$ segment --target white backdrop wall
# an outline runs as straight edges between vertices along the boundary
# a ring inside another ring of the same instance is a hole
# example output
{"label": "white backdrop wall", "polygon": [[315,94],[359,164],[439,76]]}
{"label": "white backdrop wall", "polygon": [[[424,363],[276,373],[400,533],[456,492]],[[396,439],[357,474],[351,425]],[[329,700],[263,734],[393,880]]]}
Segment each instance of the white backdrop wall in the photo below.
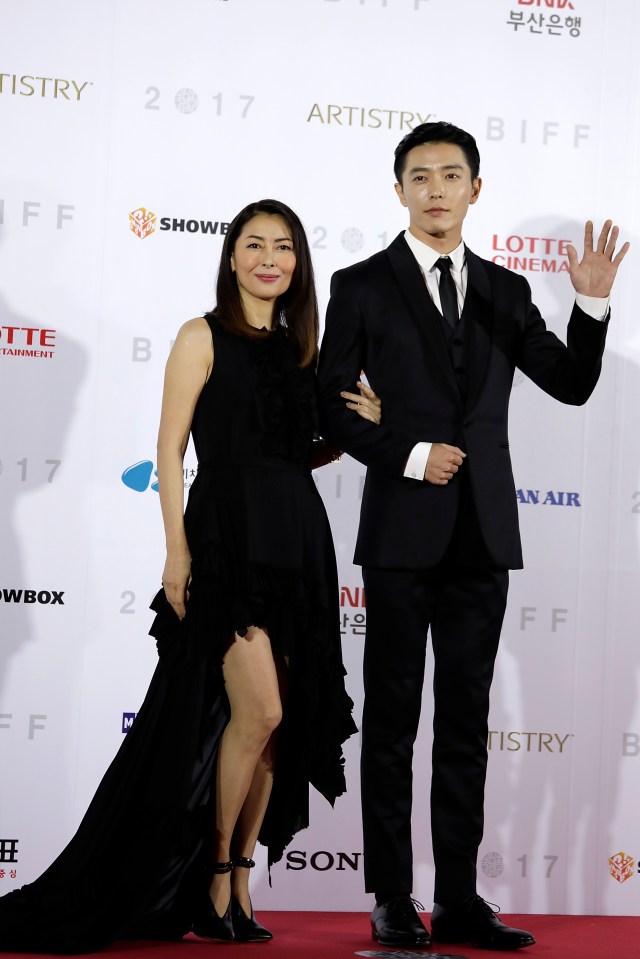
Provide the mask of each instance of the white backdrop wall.
{"label": "white backdrop wall", "polygon": [[[630,297],[639,262],[640,5],[634,0],[293,0],[68,0],[63,7],[40,0],[0,3],[0,423],[0,894],[35,878],[68,840],[141,701],[156,660],[147,602],[159,586],[164,543],[154,474],[155,445],[164,363],[178,325],[211,306],[224,226],[247,201],[278,196],[298,210],[310,234],[323,309],[332,272],[385,246],[407,223],[393,190],[392,155],[400,136],[425,119],[448,119],[476,133],[482,157],[483,192],[466,225],[465,240],[478,253],[526,274],[550,327],[563,335],[572,300],[563,246],[581,240],[584,219],[612,216],[634,244],[617,283],[603,375],[587,408],[563,408],[520,377],[512,397],[511,436],[527,569],[514,574],[492,702],[486,833],[480,854],[480,892],[507,911],[640,914],[639,827],[640,741],[638,610],[640,557],[640,329]],[[295,838],[269,889],[261,857],[253,897],[258,908],[364,909],[357,741],[347,745],[348,792],[333,811],[314,795],[311,827]],[[333,526],[340,571],[345,660],[358,720],[362,704],[360,670],[366,614],[359,570],[351,562],[364,469],[346,458],[316,474]],[[431,697],[427,687],[415,765],[415,894],[430,903],[433,870],[427,824]],[[126,847],[105,865],[116,876],[127,869]],[[185,489],[196,465],[191,450],[185,461]]]}

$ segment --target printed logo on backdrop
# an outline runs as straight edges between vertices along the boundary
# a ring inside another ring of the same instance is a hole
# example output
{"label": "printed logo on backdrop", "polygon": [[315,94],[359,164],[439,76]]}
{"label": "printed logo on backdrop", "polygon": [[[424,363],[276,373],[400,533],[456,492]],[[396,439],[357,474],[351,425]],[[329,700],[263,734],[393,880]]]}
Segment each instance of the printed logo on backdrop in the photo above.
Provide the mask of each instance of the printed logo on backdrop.
{"label": "printed logo on backdrop", "polygon": [[127,734],[130,730],[133,723],[136,717],[137,713],[133,712],[123,712],[122,717],[122,734]]}
{"label": "printed logo on backdrop", "polygon": [[[46,471],[42,469],[41,461],[36,460],[36,466],[33,468],[33,460],[31,461],[32,465],[30,467],[28,457],[24,457],[20,460],[15,462],[16,466],[20,467],[20,482],[27,482],[29,478],[38,482],[42,482],[42,473]],[[47,459],[43,461],[45,467],[49,467],[47,474],[47,482],[52,483],[55,475],[62,461],[58,459]],[[3,472],[3,464],[0,459],[0,476]]]}
{"label": "printed logo on backdrop", "polygon": [[640,734],[633,732],[624,732],[622,735],[622,756],[626,758],[638,758],[640,755]]}
{"label": "printed logo on backdrop", "polygon": [[0,96],[5,95],[51,99],[65,101],[80,102],[81,97],[87,88],[93,85],[91,81],[78,82],[74,80],[41,76],[21,75],[9,73],[0,73]]}
{"label": "printed logo on backdrop", "polygon": [[363,586],[350,587],[340,586],[340,631],[343,636],[349,633],[354,636],[366,636],[366,604],[365,591]]}
{"label": "printed logo on backdrop", "polygon": [[482,874],[489,878],[498,878],[504,871],[505,867],[503,855],[498,852],[489,852],[484,855],[480,862],[480,867]]}
{"label": "printed logo on backdrop", "polygon": [[610,876],[621,885],[637,873],[640,873],[640,866],[636,869],[637,863],[632,856],[622,851],[620,851],[609,858],[608,863]]}
{"label": "printed logo on backdrop", "polygon": [[[354,105],[326,104],[314,102],[308,110],[306,121],[314,126],[390,130],[407,134],[421,123],[435,121],[438,113]],[[526,117],[515,120],[497,116],[490,116],[486,118],[485,136],[488,141],[516,140],[520,143],[538,143],[544,146],[550,146],[557,143],[564,147],[568,143],[576,149],[589,139],[592,126],[582,123],[569,124],[550,119],[532,122]]]}
{"label": "printed logo on backdrop", "polygon": [[[554,633],[558,631],[558,627],[566,625],[569,617],[569,608],[552,607],[549,611],[549,625],[550,631]],[[527,624],[538,622],[538,607],[530,606],[521,606],[519,610],[520,627],[520,631],[525,631],[527,628]],[[546,623],[546,615],[544,619]]]}
{"label": "printed logo on backdrop", "polygon": [[[219,221],[189,219],[173,217],[160,217],[159,232],[202,233],[200,234],[224,235],[228,232],[229,222]],[[156,232],[158,216],[146,207],[140,207],[129,213],[129,230],[141,240]]]}
{"label": "printed logo on backdrop", "polygon": [[317,102],[311,106],[306,118],[306,122],[324,126],[354,127],[372,129],[392,130],[410,132],[415,126],[435,119],[436,113],[426,113],[422,114],[416,110],[405,110],[353,105],[321,104]]}
{"label": "printed logo on backdrop", "polygon": [[[359,227],[350,226],[339,231],[337,235],[342,249],[350,253],[359,253],[370,240]],[[323,251],[328,249],[327,239],[334,247],[336,234],[332,234],[325,226],[316,226],[308,229],[309,242],[311,250],[319,250]],[[384,231],[375,235],[375,239],[380,242],[376,244],[376,249],[385,249],[388,244],[388,231]]]}
{"label": "printed logo on backdrop", "polygon": [[286,870],[300,871],[309,868],[317,872],[338,871],[359,871],[363,852],[333,852],[322,850],[307,854],[307,851],[291,850],[286,857]]}
{"label": "printed logo on backdrop", "polygon": [[[51,205],[47,204],[41,216],[42,202],[33,200],[22,200],[22,205],[21,215],[16,216],[10,202],[8,208],[9,222],[14,226],[20,218],[22,227],[30,227],[33,220],[42,220],[45,226],[52,226],[54,222],[56,229],[61,230],[68,221],[74,221],[73,213],[76,208],[73,204],[60,203]],[[5,199],[0,197],[0,226],[4,226],[5,220]],[[51,210],[52,205],[55,209],[55,214]]]}
{"label": "printed logo on backdrop", "polygon": [[[527,879],[531,864],[533,873],[539,874],[544,871],[544,879],[550,879],[553,870],[560,858],[558,855],[550,854],[532,857],[525,853],[514,860],[519,864],[519,876]],[[497,878],[505,872],[506,868],[504,857],[500,852],[490,851],[482,856],[479,863],[482,874],[489,879]]]}
{"label": "printed logo on backdrop", "polygon": [[553,120],[543,120],[533,123],[527,118],[515,119],[495,116],[489,116],[486,121],[485,136],[487,141],[500,141],[507,140],[511,143],[516,142],[523,144],[537,144],[547,147],[558,145],[565,149],[568,145],[578,149],[590,138],[591,125],[582,123],[568,124]]}
{"label": "printed logo on backdrop", "polygon": [[65,591],[61,590],[45,589],[41,590],[29,589],[0,588],[0,602],[9,603],[17,603],[47,605],[65,605],[63,598]]}
{"label": "printed logo on backdrop", "polygon": [[492,253],[491,258],[492,262],[517,272],[568,273],[569,269],[567,254],[567,246],[572,240],[544,237],[522,236],[514,234],[504,237],[493,233],[491,247]]}
{"label": "printed logo on backdrop", "polygon": [[[152,358],[153,354],[152,349],[152,340],[147,337],[136,336],[132,338],[132,349],[131,358],[132,362],[149,362]],[[168,349],[162,356],[163,362],[173,346],[174,340],[170,340],[168,344]]]}
{"label": "printed logo on backdrop", "polygon": [[141,207],[136,210],[129,213],[129,223],[130,229],[138,238],[143,239],[155,231],[157,219],[156,215],[145,207]]}
{"label": "printed logo on backdrop", "polygon": [[0,356],[23,357],[35,359],[52,359],[55,353],[56,339],[56,330],[33,327],[0,326]]}
{"label": "printed logo on backdrop", "polygon": [[563,754],[566,746],[574,737],[573,733],[562,734],[555,732],[527,732],[490,730],[488,734],[488,750],[514,752]]}
{"label": "printed logo on backdrop", "polygon": [[[121,479],[125,486],[134,491],[141,493],[151,490],[158,493],[157,470],[152,460],[142,460],[126,468],[121,475]],[[185,490],[190,488],[197,474],[197,468],[190,466],[185,466],[183,470]]]}
{"label": "printed logo on backdrop", "polygon": [[[26,725],[27,738],[33,741],[36,737],[36,732],[41,732],[46,730],[46,721],[48,718],[48,714],[38,714],[30,713],[28,716],[28,721]],[[13,728],[13,713],[0,713],[0,730],[9,730]],[[24,731],[25,728],[21,723],[18,729]]]}
{"label": "printed logo on backdrop", "polygon": [[580,508],[582,504],[580,500],[580,493],[576,491],[560,491],[552,490],[542,491],[538,489],[529,489],[520,488],[516,489],[517,502],[521,505],[575,507]]}
{"label": "printed logo on backdrop", "polygon": [[202,94],[191,88],[185,87],[165,95],[157,85],[146,87],[144,109],[150,111],[160,111],[167,103],[184,116],[192,115],[202,106],[204,115],[228,116],[241,119],[247,119],[250,110],[256,98],[255,95],[231,93],[227,91],[212,94],[208,93]]}
{"label": "printed logo on backdrop", "polygon": [[512,8],[508,13],[507,25],[513,28],[513,32],[533,34],[542,37],[551,37],[556,38],[567,37],[576,38],[581,35],[582,23],[582,17],[574,15],[578,3],[571,0],[516,0],[515,5],[512,0]]}
{"label": "printed logo on backdrop", "polygon": [[[152,460],[143,460],[133,464],[125,469],[120,477],[125,486],[137,492],[144,492],[150,489],[158,493],[157,473]],[[152,481],[155,475],[157,481]]]}
{"label": "printed logo on backdrop", "polygon": [[6,878],[13,879],[17,878],[18,848],[19,839],[0,839],[0,880]]}

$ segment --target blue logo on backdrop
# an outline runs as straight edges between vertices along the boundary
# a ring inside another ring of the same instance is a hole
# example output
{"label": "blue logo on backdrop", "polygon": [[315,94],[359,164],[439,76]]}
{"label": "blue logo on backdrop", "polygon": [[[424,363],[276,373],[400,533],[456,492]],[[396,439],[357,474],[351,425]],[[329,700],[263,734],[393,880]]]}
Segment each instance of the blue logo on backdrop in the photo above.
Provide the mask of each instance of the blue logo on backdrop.
{"label": "blue logo on backdrop", "polygon": [[545,491],[520,488],[516,490],[516,495],[518,503],[525,505],[559,506],[566,507],[581,507],[580,493],[576,491],[563,491],[549,490]]}
{"label": "blue logo on backdrop", "polygon": [[136,713],[126,712],[122,714],[122,733],[124,734],[128,733],[131,727],[136,716]]}
{"label": "blue logo on backdrop", "polygon": [[[123,483],[129,488],[138,492],[144,492],[149,488],[157,492],[158,491],[157,472],[154,468],[153,462],[149,460],[143,460],[130,466],[123,471],[121,478]],[[153,476],[157,479],[151,482]]]}

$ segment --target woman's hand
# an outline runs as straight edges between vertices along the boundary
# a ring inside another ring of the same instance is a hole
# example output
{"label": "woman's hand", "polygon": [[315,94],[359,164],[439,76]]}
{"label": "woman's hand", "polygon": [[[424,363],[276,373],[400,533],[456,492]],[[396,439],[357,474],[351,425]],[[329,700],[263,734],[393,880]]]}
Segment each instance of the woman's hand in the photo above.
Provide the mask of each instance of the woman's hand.
{"label": "woman's hand", "polygon": [[168,552],[163,574],[162,582],[166,598],[178,617],[182,620],[186,613],[186,603],[189,597],[188,588],[191,578],[191,557],[189,551],[185,549],[177,552]]}
{"label": "woman's hand", "polygon": [[375,392],[367,385],[363,381],[358,381],[357,384],[359,390],[359,394],[352,393],[345,391],[341,391],[340,395],[347,400],[346,406],[356,412],[363,418],[372,422],[376,425],[380,424],[382,417],[382,402]]}

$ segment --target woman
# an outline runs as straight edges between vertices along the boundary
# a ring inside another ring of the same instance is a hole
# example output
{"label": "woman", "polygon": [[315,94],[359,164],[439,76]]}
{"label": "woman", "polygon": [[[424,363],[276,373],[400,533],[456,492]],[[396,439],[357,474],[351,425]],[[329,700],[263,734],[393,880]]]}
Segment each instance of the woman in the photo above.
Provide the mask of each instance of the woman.
{"label": "woman", "polygon": [[[231,223],[222,251],[215,310],[182,326],[167,364],[158,447],[158,477],[167,548],[162,589],[152,604],[157,614],[152,629],[160,659],[142,707],[69,846],[36,882],[0,900],[0,949],[86,953],[123,938],[180,937],[187,931],[215,940],[263,941],[272,935],[254,919],[247,878],[257,837],[269,847],[269,865],[279,860],[292,835],[308,824],[308,786],[310,782],[331,802],[345,790],[341,744],[355,731],[344,686],[337,607],[338,585],[328,521],[308,467],[331,458],[331,450],[312,442],[316,426],[314,373],[318,324],[310,252],[300,220],[283,204],[268,199],[248,206]],[[379,423],[379,401],[367,387],[359,383],[360,394],[342,393],[348,406],[361,416]],[[200,465],[183,519],[183,458],[191,431]],[[126,856],[127,870],[114,880],[111,868],[120,849]]]}

